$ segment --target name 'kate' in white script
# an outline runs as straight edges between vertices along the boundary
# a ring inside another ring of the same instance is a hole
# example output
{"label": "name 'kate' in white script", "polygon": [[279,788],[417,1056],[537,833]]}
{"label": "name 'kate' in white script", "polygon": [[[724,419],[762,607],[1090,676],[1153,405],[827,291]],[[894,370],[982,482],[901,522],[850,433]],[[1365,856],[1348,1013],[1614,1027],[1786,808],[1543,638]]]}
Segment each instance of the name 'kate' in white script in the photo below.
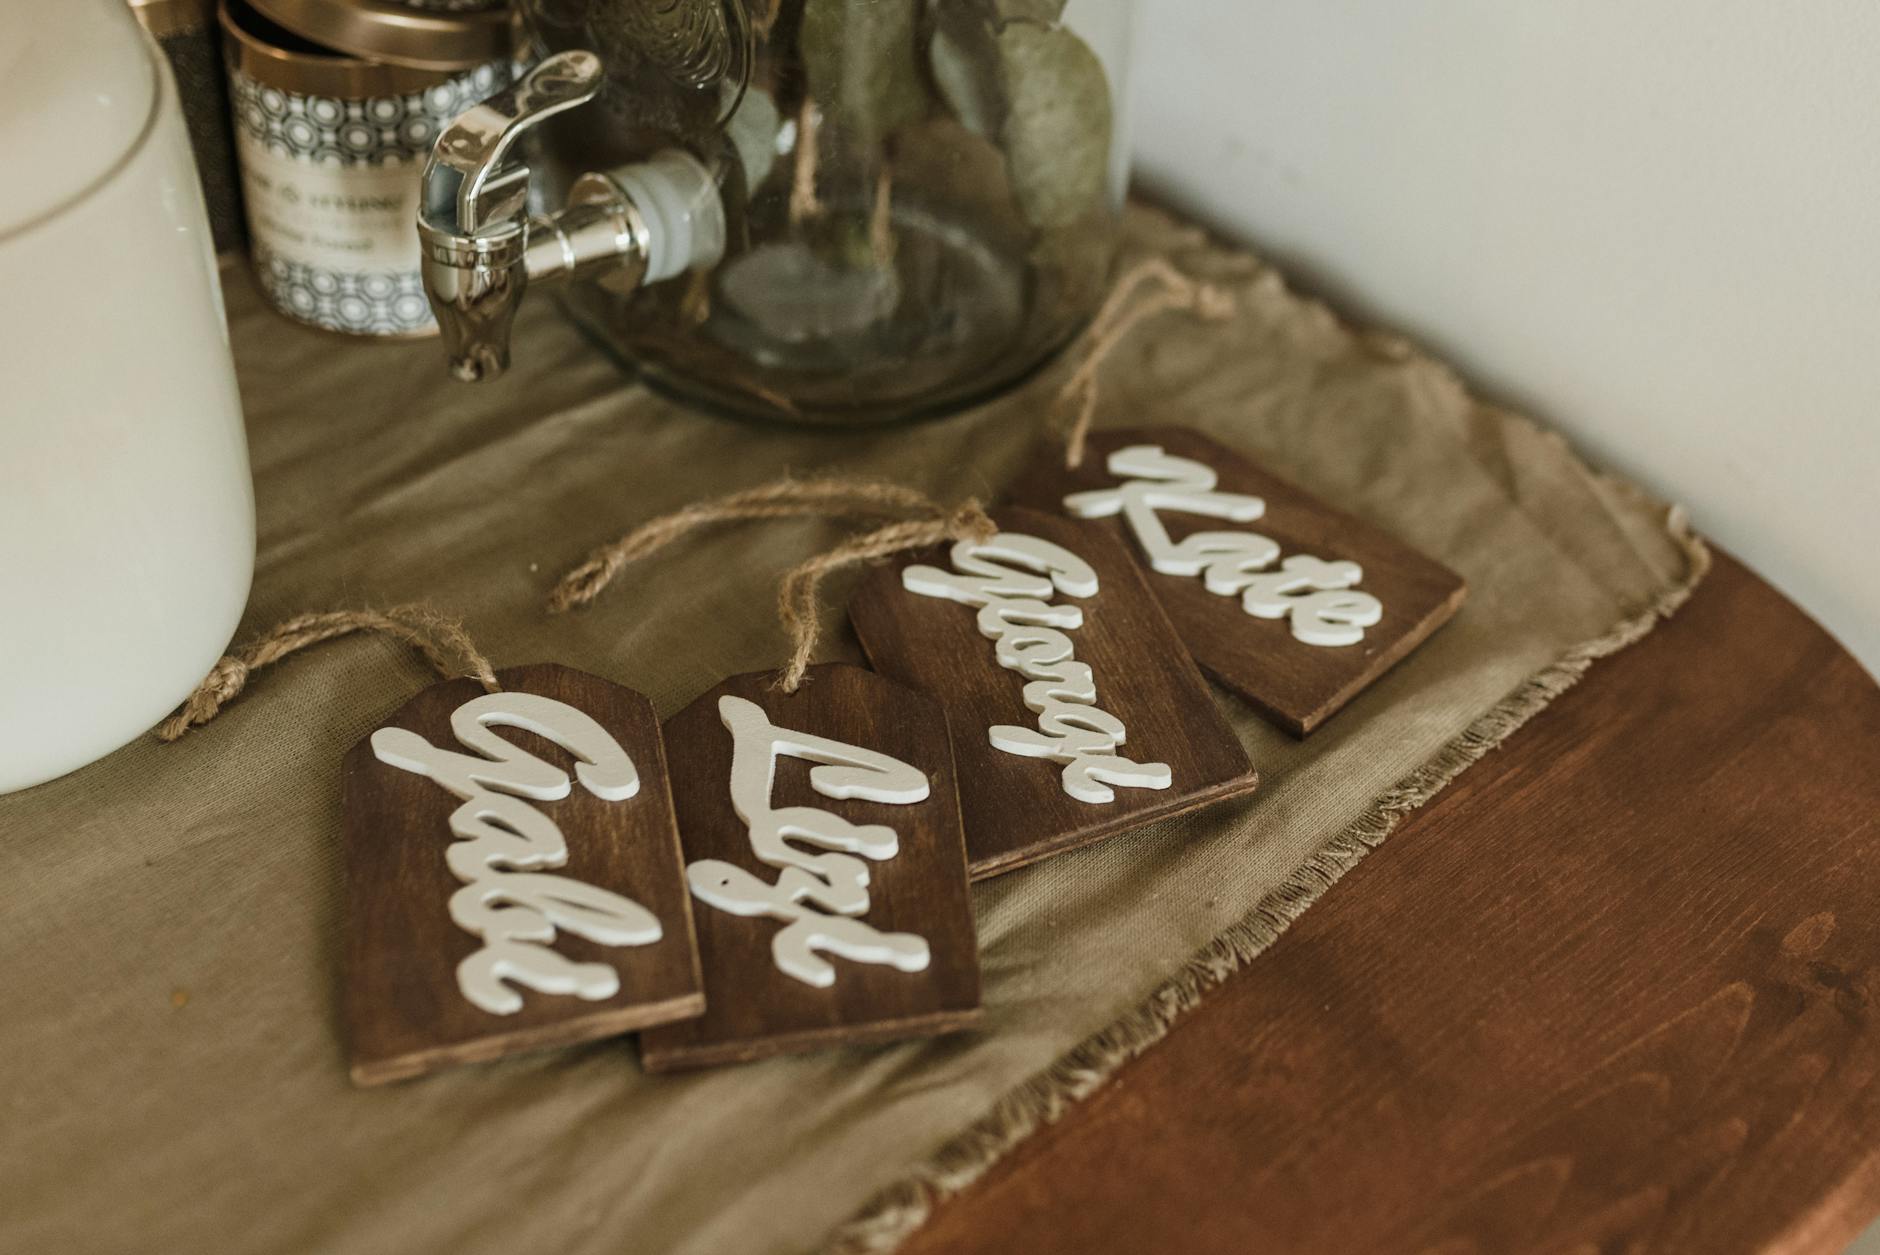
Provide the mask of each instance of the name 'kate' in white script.
{"label": "name 'kate' in white script", "polygon": [[1062,763],[1062,787],[1069,796],[1089,804],[1105,804],[1116,799],[1112,786],[1161,790],[1172,786],[1172,770],[1164,763],[1137,763],[1114,752],[1127,740],[1127,730],[1120,719],[1097,706],[1097,686],[1091,666],[1074,658],[1075,647],[1067,632],[1084,626],[1083,609],[1049,600],[1056,594],[1085,599],[1098,593],[1097,574],[1082,558],[1048,541],[1018,533],[1001,533],[986,541],[960,541],[951,550],[952,572],[925,565],[909,565],[901,576],[907,591],[977,607],[979,632],[994,642],[998,664],[1026,678],[1022,700],[1037,716],[1037,728],[998,725],[987,730],[991,745],[1005,753]]}
{"label": "name 'kate' in white script", "polygon": [[618,972],[604,963],[575,963],[550,948],[558,929],[608,947],[650,945],[663,935],[659,921],[641,905],[618,894],[546,871],[567,864],[568,844],[556,823],[524,799],[552,801],[568,797],[573,789],[567,773],[496,734],[492,729],[504,725],[533,732],[566,749],[578,759],[575,773],[584,789],[605,801],[624,801],[636,795],[641,783],[629,755],[597,722],[579,710],[541,695],[505,692],[478,697],[453,711],[450,724],[458,741],[476,755],[437,748],[407,728],[380,728],[370,738],[374,755],[387,765],[429,778],[464,801],[449,818],[450,833],[461,840],[446,851],[447,866],[464,885],[448,901],[452,920],[485,944],[461,962],[456,972],[459,988],[470,1002],[491,1014],[510,1015],[522,1010],[523,998],[505,982],[547,993],[603,1001],[619,993]]}
{"label": "name 'kate' in white script", "polygon": [[1170,455],[1157,445],[1134,445],[1117,450],[1105,461],[1108,471],[1126,480],[1115,487],[1073,494],[1063,502],[1068,511],[1079,518],[1122,517],[1158,574],[1201,577],[1208,592],[1227,597],[1240,596],[1245,613],[1262,619],[1289,619],[1293,637],[1303,643],[1324,648],[1356,645],[1382,617],[1383,607],[1374,596],[1354,589],[1364,574],[1358,563],[1297,555],[1285,558],[1277,572],[1267,571],[1280,556],[1280,546],[1269,537],[1250,531],[1201,531],[1174,542],[1160,516],[1161,511],[1182,512],[1241,523],[1259,520],[1267,509],[1262,498],[1217,491],[1218,472],[1203,463]]}

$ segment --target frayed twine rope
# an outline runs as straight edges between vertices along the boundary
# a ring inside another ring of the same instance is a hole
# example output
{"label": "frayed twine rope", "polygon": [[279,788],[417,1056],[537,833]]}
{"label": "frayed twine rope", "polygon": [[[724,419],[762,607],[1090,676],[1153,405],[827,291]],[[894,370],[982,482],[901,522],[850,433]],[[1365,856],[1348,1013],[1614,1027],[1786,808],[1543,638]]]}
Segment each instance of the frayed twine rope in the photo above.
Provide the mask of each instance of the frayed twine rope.
{"label": "frayed twine rope", "polygon": [[803,517],[889,517],[911,513],[937,513],[939,509],[920,491],[888,482],[829,479],[795,480],[785,478],[762,486],[687,506],[648,522],[608,544],[595,549],[585,561],[562,577],[547,602],[552,613],[562,613],[592,603],[628,564],[645,558],[702,526],[716,522]]}
{"label": "frayed twine rope", "polygon": [[792,656],[779,678],[777,687],[789,694],[801,687],[820,635],[817,595],[823,579],[840,570],[950,541],[989,539],[998,531],[977,500],[968,500],[944,517],[891,524],[852,539],[796,567],[785,576],[779,587],[779,617],[793,641]]}
{"label": "frayed twine rope", "polygon": [[477,649],[459,622],[424,606],[402,606],[384,611],[362,610],[303,614],[280,623],[216,663],[175,715],[161,724],[156,735],[164,742],[175,742],[195,726],[207,723],[244,690],[253,672],[320,643],[357,632],[379,632],[415,648],[445,680],[465,676],[475,679],[489,692],[500,691],[491,662]]}
{"label": "frayed twine rope", "polygon": [[997,530],[978,501],[972,499],[950,509],[907,486],[878,481],[785,480],[686,507],[646,523],[598,550],[558,582],[547,603],[552,613],[562,613],[592,603],[629,563],[647,557],[700,527],[721,522],[799,517],[842,519],[910,516],[851,539],[787,572],[779,587],[778,614],[792,642],[791,657],[780,673],[776,688],[791,694],[800,688],[822,634],[817,599],[823,581],[841,570],[950,541],[990,538]]}
{"label": "frayed twine rope", "polygon": [[[1187,311],[1208,322],[1223,322],[1234,314],[1237,302],[1228,291],[1185,275],[1165,258],[1157,257],[1140,263],[1122,276],[1084,334],[1079,349],[1081,360],[1056,397],[1059,410],[1076,405],[1075,415],[1063,434],[1066,466],[1074,470],[1083,463],[1088,436],[1100,401],[1099,380],[1103,366],[1116,350],[1143,322],[1167,312]],[[1137,294],[1149,284],[1156,290],[1138,302]]]}

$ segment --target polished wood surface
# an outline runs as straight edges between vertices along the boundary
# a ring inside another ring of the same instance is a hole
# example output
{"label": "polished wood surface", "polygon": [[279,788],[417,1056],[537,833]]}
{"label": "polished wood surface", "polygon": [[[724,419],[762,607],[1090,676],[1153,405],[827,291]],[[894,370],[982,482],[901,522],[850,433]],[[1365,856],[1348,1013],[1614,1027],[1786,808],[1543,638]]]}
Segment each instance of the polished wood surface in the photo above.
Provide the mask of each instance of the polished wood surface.
{"label": "polished wood surface", "polygon": [[1354,646],[1318,647],[1296,640],[1285,622],[1255,618],[1242,609],[1240,597],[1210,592],[1200,576],[1163,574],[1152,569],[1128,524],[1120,516],[1085,523],[1123,538],[1191,656],[1223,686],[1244,698],[1273,723],[1296,736],[1308,736],[1417,647],[1459,611],[1468,591],[1461,577],[1383,529],[1336,508],[1267,471],[1228,447],[1191,427],[1163,426],[1104,430],[1091,434],[1083,464],[1067,469],[1062,450],[1050,441],[1010,491],[1017,505],[1063,514],[1066,496],[1113,487],[1122,481],[1105,467],[1109,455],[1129,446],[1149,445],[1217,472],[1219,492],[1259,497],[1267,508],[1260,519],[1243,524],[1173,509],[1160,513],[1161,524],[1177,544],[1199,533],[1254,533],[1275,542],[1280,552],[1271,569],[1293,556],[1356,562],[1364,573],[1358,589],[1379,599],[1384,615]]}
{"label": "polished wood surface", "polygon": [[[449,823],[463,799],[429,778],[379,761],[367,736],[348,753],[342,767],[348,910],[344,1007],[353,1081],[361,1085],[379,1084],[526,1051],[601,1039],[702,1013],[704,996],[658,722],[646,697],[601,678],[553,664],[507,669],[496,676],[507,693],[533,693],[565,704],[592,717],[633,760],[642,785],[632,798],[608,802],[576,784],[565,799],[528,803],[555,826],[566,843],[566,862],[534,870],[624,896],[652,913],[663,933],[650,945],[604,946],[561,927],[546,948],[572,962],[604,964],[619,975],[619,993],[596,1002],[511,984],[523,1001],[514,1014],[492,1014],[469,1001],[458,984],[457,966],[487,942],[454,922],[450,905],[465,885],[447,864],[447,855],[457,842]],[[404,705],[382,726],[408,729],[436,747],[478,756],[460,747],[450,721],[459,707],[486,694],[473,679],[433,685]],[[499,734],[573,778],[576,757],[543,736],[506,725]]]}
{"label": "polished wood surface", "polygon": [[1110,1082],[951,1201],[903,1249],[909,1255],[994,1251],[1215,1255],[1392,1252],[1838,1252],[1880,1209],[1880,688],[1828,636],[1733,560],[1725,559],[1680,615],[1609,661],[1414,816],[1284,936]]}
{"label": "polished wood surface", "polygon": [[1114,752],[1139,764],[1162,763],[1170,768],[1166,789],[1115,785],[1113,800],[1095,803],[1070,796],[1064,785],[1065,765],[1051,758],[1022,756],[995,748],[987,737],[993,727],[1040,728],[1042,714],[1027,707],[1027,676],[1003,667],[974,607],[909,591],[902,585],[902,571],[915,563],[955,570],[944,548],[911,554],[883,565],[869,575],[850,603],[849,616],[868,659],[878,672],[936,696],[947,709],[962,778],[973,782],[962,795],[969,863],[975,880],[994,876],[1065,851],[1256,789],[1258,775],[1123,541],[1099,526],[1031,510],[1006,508],[993,516],[1003,533],[1028,535],[1061,547],[1085,561],[1097,575],[1098,590],[1087,598],[1059,597],[1053,604],[1078,607],[1083,625],[1063,630],[1074,648],[1074,660],[1090,667],[1099,709],[1120,720],[1128,738]]}
{"label": "polished wood surface", "polygon": [[[812,667],[800,691],[786,695],[774,689],[774,671],[728,678],[666,721],[664,733],[686,864],[717,859],[774,886],[783,874],[754,853],[749,828],[734,806],[730,785],[734,743],[718,705],[726,694],[757,704],[774,726],[886,754],[919,770],[928,779],[929,796],[911,805],[829,797],[811,788],[811,761],[781,753],[774,762],[770,803],[777,812],[799,807],[830,812],[857,826],[882,825],[894,830],[899,845],[893,858],[867,861],[867,908],[859,918],[878,933],[911,933],[929,944],[929,964],[913,972],[823,954],[837,969],[833,984],[821,989],[780,971],[771,945],[786,923],[774,917],[734,915],[699,899],[694,909],[707,1000],[704,1016],[648,1031],[640,1036],[641,1063],[651,1072],[682,1070],[857,1043],[936,1035],[971,1027],[981,1019],[981,984],[956,773],[946,718],[939,704],[923,694],[850,664]],[[793,848],[823,854],[799,835]],[[819,917],[836,914],[813,896]]]}

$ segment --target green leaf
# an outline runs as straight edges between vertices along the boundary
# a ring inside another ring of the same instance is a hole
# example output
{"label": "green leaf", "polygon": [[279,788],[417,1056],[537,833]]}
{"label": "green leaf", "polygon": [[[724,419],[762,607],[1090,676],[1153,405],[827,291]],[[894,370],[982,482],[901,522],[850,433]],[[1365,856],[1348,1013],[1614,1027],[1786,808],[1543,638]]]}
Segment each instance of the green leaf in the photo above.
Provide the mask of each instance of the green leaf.
{"label": "green leaf", "polygon": [[938,0],[933,6],[933,33],[929,48],[929,61],[936,86],[949,111],[965,128],[985,138],[994,138],[1003,130],[1008,108],[996,35],[999,19],[988,0]]}
{"label": "green leaf", "polygon": [[996,35],[1008,109],[1001,134],[1017,197],[1027,220],[1042,231],[1065,226],[1103,208],[1107,194],[1114,120],[1109,86],[1102,63],[1082,40],[1068,29],[1013,22]]}
{"label": "green leaf", "polygon": [[850,144],[863,149],[875,147],[884,137],[927,112],[929,101],[926,80],[916,56],[921,0],[805,0],[799,44],[812,99]]}

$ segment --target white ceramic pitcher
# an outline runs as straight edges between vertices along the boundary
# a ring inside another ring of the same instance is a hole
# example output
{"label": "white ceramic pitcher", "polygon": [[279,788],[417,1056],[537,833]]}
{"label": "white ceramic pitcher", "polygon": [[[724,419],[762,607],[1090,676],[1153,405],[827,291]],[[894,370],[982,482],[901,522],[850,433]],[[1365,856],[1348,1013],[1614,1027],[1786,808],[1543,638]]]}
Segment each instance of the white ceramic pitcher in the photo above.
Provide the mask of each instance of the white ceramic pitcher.
{"label": "white ceramic pitcher", "polygon": [[51,779],[104,755],[151,727],[184,697],[226,647],[246,600],[255,557],[253,501],[242,418],[208,228],[174,83],[166,63],[121,0],[62,0],[55,4],[0,3],[0,230],[0,794]]}

